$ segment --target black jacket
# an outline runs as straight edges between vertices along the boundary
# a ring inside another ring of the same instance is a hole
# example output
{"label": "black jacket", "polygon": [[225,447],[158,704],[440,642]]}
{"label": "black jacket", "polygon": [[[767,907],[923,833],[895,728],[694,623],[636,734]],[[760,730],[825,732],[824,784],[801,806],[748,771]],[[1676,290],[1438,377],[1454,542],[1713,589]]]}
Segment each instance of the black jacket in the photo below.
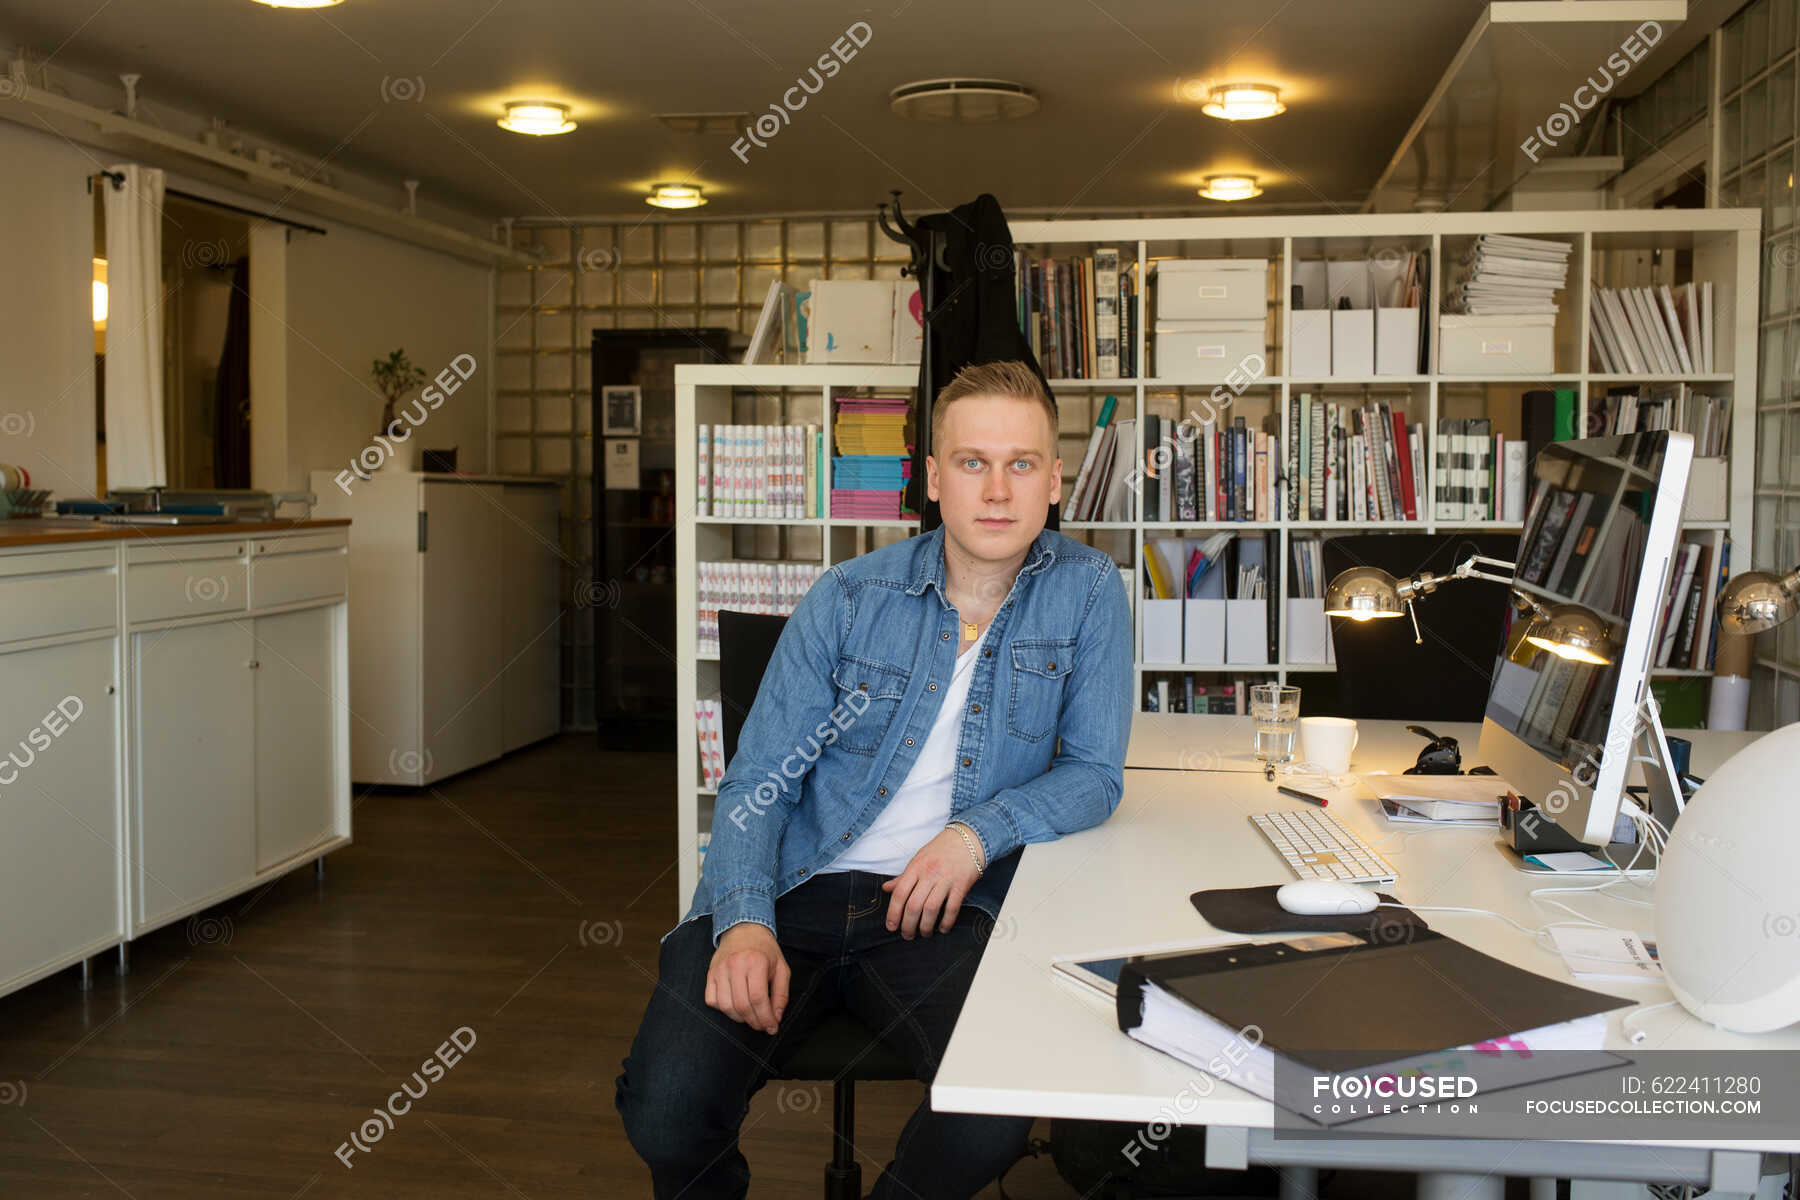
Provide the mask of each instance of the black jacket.
{"label": "black jacket", "polygon": [[[931,447],[928,416],[938,394],[964,365],[1013,360],[1026,361],[1042,381],[1044,375],[1018,322],[1013,242],[1000,204],[991,194],[983,193],[973,202],[917,220],[916,226],[937,235],[935,240],[944,247],[941,264],[929,264],[930,288],[921,280],[922,292],[933,299],[924,324],[930,352],[922,356],[916,426],[918,433],[912,459],[911,504],[922,514],[921,531],[929,531],[942,523],[937,504],[927,498],[925,458]],[[1060,529],[1058,506],[1050,505],[1046,528]]]}

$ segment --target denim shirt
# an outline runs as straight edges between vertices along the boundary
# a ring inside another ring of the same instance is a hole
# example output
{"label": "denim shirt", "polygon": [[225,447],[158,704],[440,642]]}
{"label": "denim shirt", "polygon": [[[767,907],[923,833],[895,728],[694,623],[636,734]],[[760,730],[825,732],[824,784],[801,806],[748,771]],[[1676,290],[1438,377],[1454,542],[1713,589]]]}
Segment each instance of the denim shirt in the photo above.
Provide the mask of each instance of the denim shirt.
{"label": "denim shirt", "polygon": [[[686,922],[711,913],[714,943],[732,925],[749,920],[775,929],[775,899],[825,868],[871,825],[908,775],[936,719],[961,646],[959,615],[945,593],[944,529],[940,527],[829,568],[801,599],[780,637],[716,797],[710,844]],[[1024,845],[1092,827],[1107,819],[1120,803],[1133,700],[1130,615],[1121,574],[1110,556],[1049,529],[1038,535],[989,627],[967,699],[951,796],[951,814],[978,834],[989,866],[963,901],[996,918]]]}

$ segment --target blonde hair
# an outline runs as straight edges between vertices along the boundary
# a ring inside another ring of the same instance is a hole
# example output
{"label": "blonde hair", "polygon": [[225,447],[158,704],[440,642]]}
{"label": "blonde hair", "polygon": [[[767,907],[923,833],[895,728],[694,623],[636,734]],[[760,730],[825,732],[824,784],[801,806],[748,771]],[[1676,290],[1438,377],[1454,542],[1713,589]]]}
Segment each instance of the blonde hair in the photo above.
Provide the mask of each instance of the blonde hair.
{"label": "blonde hair", "polygon": [[1047,415],[1054,445],[1057,433],[1057,416],[1054,403],[1040,378],[1026,362],[1015,360],[967,365],[939,393],[932,408],[931,421],[934,442],[944,420],[948,407],[957,400],[976,395],[994,395],[1036,401]]}

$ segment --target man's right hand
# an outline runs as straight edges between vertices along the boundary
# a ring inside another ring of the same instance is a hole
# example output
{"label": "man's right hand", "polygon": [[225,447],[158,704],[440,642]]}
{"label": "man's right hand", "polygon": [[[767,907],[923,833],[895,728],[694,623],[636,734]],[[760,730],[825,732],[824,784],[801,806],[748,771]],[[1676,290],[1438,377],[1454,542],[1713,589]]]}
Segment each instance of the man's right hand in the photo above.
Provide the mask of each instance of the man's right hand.
{"label": "man's right hand", "polygon": [[741,922],[729,928],[720,939],[710,964],[704,1002],[732,1019],[772,1035],[776,1033],[788,1000],[791,972],[769,927],[755,922]]}

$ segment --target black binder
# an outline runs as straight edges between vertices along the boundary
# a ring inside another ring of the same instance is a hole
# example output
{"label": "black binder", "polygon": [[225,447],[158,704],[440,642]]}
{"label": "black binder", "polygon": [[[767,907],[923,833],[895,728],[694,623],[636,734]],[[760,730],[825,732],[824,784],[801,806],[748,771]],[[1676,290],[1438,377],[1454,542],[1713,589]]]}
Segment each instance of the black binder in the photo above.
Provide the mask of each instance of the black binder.
{"label": "black binder", "polygon": [[[1145,989],[1152,985],[1197,1011],[1195,1028],[1215,1026],[1224,1039],[1254,1027],[1259,1045],[1274,1055],[1274,1070],[1332,1075],[1403,1066],[1410,1060],[1426,1060],[1458,1047],[1490,1043],[1636,1003],[1531,973],[1425,928],[1409,929],[1407,940],[1389,945],[1341,934],[1233,945],[1205,951],[1129,959],[1122,969],[1115,998],[1119,1029],[1155,1044],[1142,1025]],[[1510,1062],[1486,1085],[1494,1089],[1616,1065],[1624,1060],[1593,1046],[1574,1054],[1539,1055],[1535,1063]],[[1235,1075],[1233,1080],[1287,1107],[1279,1080],[1270,1090]]]}

